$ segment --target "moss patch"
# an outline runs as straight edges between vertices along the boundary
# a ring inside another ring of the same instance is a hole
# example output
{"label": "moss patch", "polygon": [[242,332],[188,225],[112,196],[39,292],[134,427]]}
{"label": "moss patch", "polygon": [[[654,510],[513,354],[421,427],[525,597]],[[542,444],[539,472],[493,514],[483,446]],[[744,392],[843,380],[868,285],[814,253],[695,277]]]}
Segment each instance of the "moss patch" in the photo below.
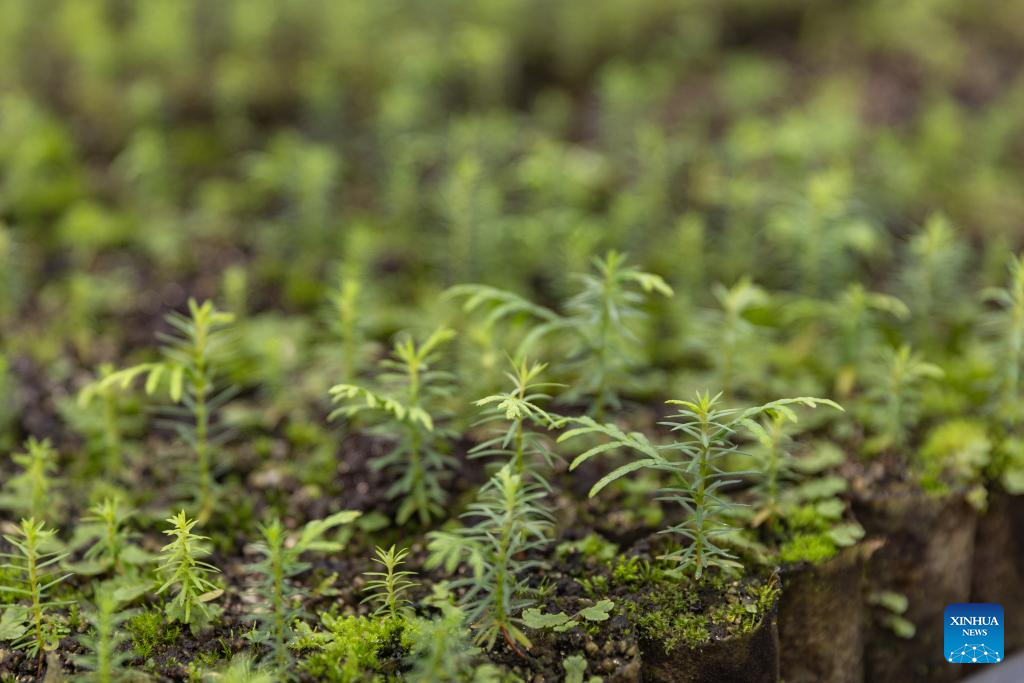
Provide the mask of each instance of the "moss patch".
{"label": "moss patch", "polygon": [[791,563],[808,562],[816,564],[823,562],[835,556],[839,549],[827,533],[804,533],[795,535],[780,547],[780,559],[785,563]]}
{"label": "moss patch", "polygon": [[678,579],[661,572],[644,590],[644,594],[628,606],[642,637],[660,640],[667,652],[680,645],[696,647],[711,641],[744,635],[757,627],[778,600],[779,588],[777,580],[764,580],[753,578],[735,580],[713,577],[699,584],[687,579]]}
{"label": "moss patch", "polygon": [[158,610],[146,610],[131,618],[127,623],[127,629],[131,637],[131,646],[134,652],[142,659],[148,659],[158,648],[170,646],[175,643],[180,635],[180,628],[177,624],[165,624],[164,615]]}
{"label": "moss patch", "polygon": [[316,679],[338,683],[383,680],[383,662],[400,657],[408,650],[408,644],[404,642],[404,621],[398,619],[357,616],[336,617],[326,613],[321,615],[322,630],[313,630],[305,625],[292,647],[300,653],[308,653],[300,668]]}

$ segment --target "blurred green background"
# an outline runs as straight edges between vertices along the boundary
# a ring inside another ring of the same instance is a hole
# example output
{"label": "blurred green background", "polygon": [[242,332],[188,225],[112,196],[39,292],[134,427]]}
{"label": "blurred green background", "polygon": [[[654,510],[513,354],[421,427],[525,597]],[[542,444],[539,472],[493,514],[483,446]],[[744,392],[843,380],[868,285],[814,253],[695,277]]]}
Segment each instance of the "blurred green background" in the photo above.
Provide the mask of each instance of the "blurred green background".
{"label": "blurred green background", "polygon": [[[0,320],[10,343],[45,361],[58,357],[67,338],[86,366],[151,340],[152,321],[190,296],[218,297],[235,310],[316,311],[341,268],[380,296],[381,331],[412,325],[443,287],[466,280],[502,285],[549,302],[572,290],[565,274],[586,269],[591,256],[614,246],[665,277],[690,300],[706,300],[713,282],[734,283],[742,274],[769,288],[829,297],[853,280],[882,285],[911,236],[932,219],[975,248],[967,270],[983,284],[1003,281],[1007,251],[1022,243],[1024,147],[1024,3],[1001,0],[816,1],[768,0],[375,0],[0,0]],[[103,331],[114,321],[129,330],[103,344]]]}

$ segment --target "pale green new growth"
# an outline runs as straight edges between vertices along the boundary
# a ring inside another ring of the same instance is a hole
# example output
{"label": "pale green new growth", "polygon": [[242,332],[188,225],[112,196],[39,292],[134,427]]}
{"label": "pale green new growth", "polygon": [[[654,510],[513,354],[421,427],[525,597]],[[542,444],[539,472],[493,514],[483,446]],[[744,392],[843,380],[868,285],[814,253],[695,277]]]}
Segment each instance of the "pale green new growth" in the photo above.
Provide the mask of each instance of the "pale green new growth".
{"label": "pale green new growth", "polygon": [[157,571],[164,580],[155,593],[160,594],[173,589],[176,595],[165,603],[165,613],[170,621],[187,624],[195,634],[210,623],[219,613],[219,608],[212,604],[224,591],[208,578],[219,572],[217,568],[201,560],[210,553],[202,544],[209,538],[191,533],[197,520],[189,520],[184,511],[166,520],[173,527],[162,532],[174,539],[161,549],[161,563]]}
{"label": "pale green new growth", "polygon": [[558,385],[550,383],[542,383],[534,381],[547,366],[539,363],[530,364],[525,358],[519,361],[511,361],[513,371],[504,373],[513,385],[513,389],[475,401],[474,405],[485,408],[484,416],[477,424],[487,424],[498,421],[508,422],[508,426],[499,435],[478,444],[469,453],[470,457],[481,457],[498,455],[510,458],[515,474],[523,475],[528,466],[528,457],[550,459],[548,451],[544,448],[542,435],[534,429],[540,427],[549,429],[555,426],[558,418],[536,404],[551,397],[541,389]]}
{"label": "pale green new growth", "polygon": [[387,550],[376,546],[374,562],[382,566],[383,571],[364,572],[364,576],[370,578],[364,589],[368,594],[363,601],[375,604],[374,616],[388,616],[395,619],[412,614],[412,602],[405,596],[417,583],[409,578],[415,576],[415,572],[399,570],[409,553],[408,549],[398,549],[393,545]]}

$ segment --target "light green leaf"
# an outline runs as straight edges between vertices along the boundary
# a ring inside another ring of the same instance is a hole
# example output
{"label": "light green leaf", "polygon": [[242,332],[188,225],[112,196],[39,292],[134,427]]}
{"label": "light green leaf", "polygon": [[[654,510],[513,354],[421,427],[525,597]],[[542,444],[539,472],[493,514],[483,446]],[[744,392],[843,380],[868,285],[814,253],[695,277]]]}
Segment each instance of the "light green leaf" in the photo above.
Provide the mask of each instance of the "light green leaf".
{"label": "light green leaf", "polygon": [[856,523],[850,523],[836,526],[828,532],[830,538],[838,547],[847,547],[853,545],[864,537],[865,532],[862,526]]}
{"label": "light green leaf", "polygon": [[9,641],[19,639],[27,630],[27,609],[18,605],[14,605],[6,608],[0,618],[0,641]]}
{"label": "light green leaf", "polygon": [[589,621],[599,622],[607,620],[611,611],[614,607],[613,601],[606,599],[602,599],[597,603],[580,611],[578,615]]}
{"label": "light green leaf", "polygon": [[537,629],[554,628],[564,625],[571,620],[569,616],[563,612],[555,614],[550,614],[542,613],[538,608],[531,608],[524,611],[522,615],[523,623],[529,628]]}

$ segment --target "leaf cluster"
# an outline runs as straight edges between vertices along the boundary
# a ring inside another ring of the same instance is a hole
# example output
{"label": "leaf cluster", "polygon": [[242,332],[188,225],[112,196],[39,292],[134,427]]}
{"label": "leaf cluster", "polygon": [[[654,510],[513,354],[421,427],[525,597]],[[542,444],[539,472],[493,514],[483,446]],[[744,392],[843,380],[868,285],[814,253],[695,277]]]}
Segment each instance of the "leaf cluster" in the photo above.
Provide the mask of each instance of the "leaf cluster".
{"label": "leaf cluster", "polygon": [[452,374],[436,368],[440,360],[440,347],[454,337],[454,331],[441,327],[420,343],[408,335],[402,335],[395,342],[391,357],[380,361],[381,372],[378,377],[379,389],[346,383],[333,386],[330,390],[332,402],[338,405],[330,417],[350,417],[365,412],[376,413],[384,419],[379,429],[389,436],[399,437],[394,450],[372,463],[377,469],[392,467],[402,472],[386,494],[391,498],[403,497],[396,518],[401,525],[415,514],[423,524],[443,515],[447,494],[441,486],[453,461],[445,452],[435,422],[441,412],[442,404],[451,394]]}
{"label": "leaf cluster", "polygon": [[542,486],[529,482],[505,464],[481,489],[478,498],[461,517],[476,522],[453,531],[438,531],[429,533],[427,569],[442,566],[451,574],[460,563],[469,568],[468,575],[455,579],[451,584],[453,589],[464,589],[459,602],[477,633],[475,642],[490,650],[501,636],[515,649],[518,644],[529,648],[532,644],[519,627],[522,622],[519,613],[531,605],[524,573],[540,564],[538,560],[528,558],[528,554],[546,543],[552,523],[552,515],[539,504],[546,494]]}
{"label": "leaf cluster", "polygon": [[219,572],[217,568],[201,559],[211,554],[204,544],[210,538],[192,533],[196,520],[189,520],[183,510],[165,521],[172,526],[162,532],[173,539],[161,549],[160,564],[157,570],[163,581],[156,590],[157,595],[172,590],[175,595],[165,603],[165,612],[170,623],[179,622],[188,626],[196,634],[211,623],[219,614],[219,608],[211,603],[223,594],[223,590],[209,578]]}

